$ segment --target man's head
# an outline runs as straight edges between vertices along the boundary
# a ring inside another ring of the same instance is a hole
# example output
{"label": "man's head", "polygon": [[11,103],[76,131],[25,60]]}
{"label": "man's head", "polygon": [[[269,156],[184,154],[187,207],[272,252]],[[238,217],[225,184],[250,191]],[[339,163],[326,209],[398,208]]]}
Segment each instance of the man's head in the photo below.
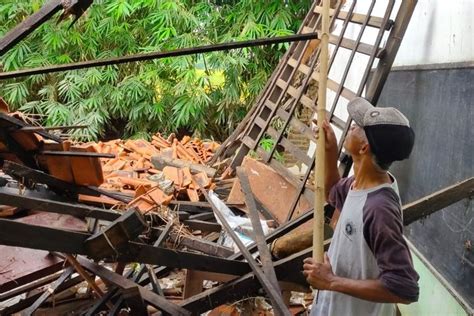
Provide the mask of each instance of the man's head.
{"label": "man's head", "polygon": [[348,111],[350,116],[356,125],[352,127],[346,138],[345,147],[348,152],[352,155],[360,155],[368,153],[373,154],[376,164],[386,170],[390,166],[392,162],[408,158],[413,148],[415,135],[409,124],[408,120],[401,112],[394,108],[375,108],[369,102],[362,98],[357,98],[348,103]]}

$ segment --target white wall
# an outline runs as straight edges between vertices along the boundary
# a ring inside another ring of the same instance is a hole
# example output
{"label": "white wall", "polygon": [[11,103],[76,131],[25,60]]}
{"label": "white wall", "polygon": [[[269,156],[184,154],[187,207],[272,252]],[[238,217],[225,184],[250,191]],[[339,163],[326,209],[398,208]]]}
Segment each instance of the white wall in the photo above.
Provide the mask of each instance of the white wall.
{"label": "white wall", "polygon": [[463,62],[469,62],[474,61],[474,21],[474,0],[419,0],[400,48],[393,66],[420,65],[429,64]]}

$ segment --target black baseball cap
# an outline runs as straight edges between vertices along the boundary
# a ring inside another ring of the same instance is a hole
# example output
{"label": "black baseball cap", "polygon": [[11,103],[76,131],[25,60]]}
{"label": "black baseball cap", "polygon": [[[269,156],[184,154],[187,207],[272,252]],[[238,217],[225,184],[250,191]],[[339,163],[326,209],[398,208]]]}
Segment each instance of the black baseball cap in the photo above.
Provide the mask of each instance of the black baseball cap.
{"label": "black baseball cap", "polygon": [[409,123],[408,119],[398,110],[392,107],[375,107],[365,99],[358,97],[349,102],[347,108],[350,116],[355,123],[364,129],[372,152],[380,162],[387,163],[407,159],[411,153],[413,148],[415,138],[415,134]]}

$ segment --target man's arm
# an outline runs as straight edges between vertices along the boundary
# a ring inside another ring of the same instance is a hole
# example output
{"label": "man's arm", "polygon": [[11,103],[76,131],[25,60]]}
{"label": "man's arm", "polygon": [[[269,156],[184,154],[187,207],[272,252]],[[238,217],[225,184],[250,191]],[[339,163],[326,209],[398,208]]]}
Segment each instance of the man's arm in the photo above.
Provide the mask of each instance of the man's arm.
{"label": "man's arm", "polygon": [[399,303],[408,304],[412,301],[401,298],[388,290],[379,279],[371,280],[356,280],[337,276],[333,274],[331,265],[326,253],[325,255],[324,263],[320,264],[315,262],[311,257],[304,260],[304,270],[303,272],[306,277],[308,282],[313,288],[321,290],[326,290],[339,292],[365,300],[382,303]]}
{"label": "man's arm", "polygon": [[330,290],[343,293],[349,295],[365,300],[382,303],[399,303],[408,304],[412,302],[403,299],[388,291],[384,286],[380,280],[356,280],[338,277],[335,278],[330,286]]}

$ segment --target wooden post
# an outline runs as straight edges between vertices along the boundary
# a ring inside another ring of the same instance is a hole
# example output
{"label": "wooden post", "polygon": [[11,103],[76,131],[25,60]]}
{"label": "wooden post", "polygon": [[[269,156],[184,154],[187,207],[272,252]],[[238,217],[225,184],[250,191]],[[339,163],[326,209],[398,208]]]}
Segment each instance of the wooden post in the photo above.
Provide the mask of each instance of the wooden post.
{"label": "wooden post", "polygon": [[324,213],[325,191],[324,187],[325,175],[324,169],[325,165],[325,136],[322,125],[326,117],[326,94],[327,88],[328,62],[329,22],[329,16],[330,0],[323,0],[322,22],[320,64],[320,76],[318,94],[317,114],[318,128],[319,135],[315,155],[316,159],[315,164],[315,178],[316,184],[314,210],[313,254],[313,257],[317,262],[322,263],[324,254],[323,246],[324,238]]}

